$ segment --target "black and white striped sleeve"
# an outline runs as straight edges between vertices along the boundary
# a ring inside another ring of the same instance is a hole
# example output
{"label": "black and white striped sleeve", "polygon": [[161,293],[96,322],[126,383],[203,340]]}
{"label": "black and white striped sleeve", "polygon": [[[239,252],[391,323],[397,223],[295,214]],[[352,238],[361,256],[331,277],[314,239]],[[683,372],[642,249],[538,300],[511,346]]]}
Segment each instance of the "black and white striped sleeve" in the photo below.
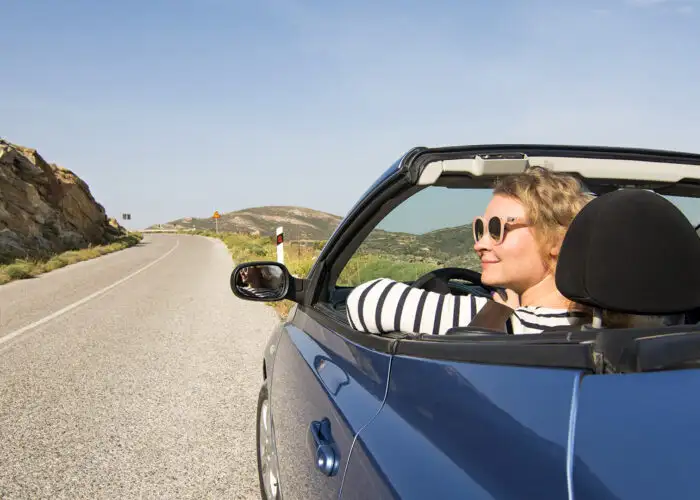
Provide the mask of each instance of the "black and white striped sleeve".
{"label": "black and white striped sleeve", "polygon": [[448,295],[412,288],[403,283],[385,278],[380,278],[358,285],[347,298],[347,315],[350,325],[357,330],[370,333],[382,333],[399,331],[407,333],[444,334],[450,327],[467,325],[488,299],[482,297]]}

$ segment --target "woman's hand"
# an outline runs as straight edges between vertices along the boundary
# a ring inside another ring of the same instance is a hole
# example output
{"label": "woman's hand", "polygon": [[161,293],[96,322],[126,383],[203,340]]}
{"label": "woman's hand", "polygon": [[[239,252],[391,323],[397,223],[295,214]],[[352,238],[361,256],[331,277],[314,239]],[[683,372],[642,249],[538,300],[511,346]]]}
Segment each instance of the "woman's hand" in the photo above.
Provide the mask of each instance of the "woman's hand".
{"label": "woman's hand", "polygon": [[498,303],[503,304],[513,309],[520,307],[520,303],[518,294],[513,291],[509,289],[505,289],[506,298],[504,299],[499,292],[494,292],[492,295],[493,300]]}

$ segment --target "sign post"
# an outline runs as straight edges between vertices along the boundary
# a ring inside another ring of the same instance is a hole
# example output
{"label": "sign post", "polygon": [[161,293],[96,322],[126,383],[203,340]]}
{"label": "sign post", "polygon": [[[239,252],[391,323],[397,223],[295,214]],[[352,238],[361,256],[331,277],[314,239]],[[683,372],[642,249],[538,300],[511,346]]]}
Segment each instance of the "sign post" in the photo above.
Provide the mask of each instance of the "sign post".
{"label": "sign post", "polygon": [[277,261],[283,264],[284,262],[283,239],[284,241],[283,227],[281,226],[276,228],[276,239],[277,257]]}
{"label": "sign post", "polygon": [[216,228],[216,232],[218,235],[218,221],[220,217],[220,215],[218,211],[215,211],[213,215],[213,217],[215,221]]}

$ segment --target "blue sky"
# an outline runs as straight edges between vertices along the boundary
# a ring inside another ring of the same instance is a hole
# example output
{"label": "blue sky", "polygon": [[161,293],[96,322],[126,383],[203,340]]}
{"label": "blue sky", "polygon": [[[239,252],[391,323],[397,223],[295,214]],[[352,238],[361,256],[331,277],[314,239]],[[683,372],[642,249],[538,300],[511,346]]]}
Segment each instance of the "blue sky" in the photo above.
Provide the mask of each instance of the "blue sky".
{"label": "blue sky", "polygon": [[696,0],[423,1],[159,0],[96,2],[92,0],[5,0],[0,34],[3,76],[0,80],[0,137],[37,149],[46,159],[67,166],[83,178],[110,215],[132,212],[131,229],[186,216],[209,216],[214,210],[229,211],[264,205],[300,205],[342,215],[386,167],[414,145],[522,142],[621,145],[700,151],[700,62],[700,3]]}

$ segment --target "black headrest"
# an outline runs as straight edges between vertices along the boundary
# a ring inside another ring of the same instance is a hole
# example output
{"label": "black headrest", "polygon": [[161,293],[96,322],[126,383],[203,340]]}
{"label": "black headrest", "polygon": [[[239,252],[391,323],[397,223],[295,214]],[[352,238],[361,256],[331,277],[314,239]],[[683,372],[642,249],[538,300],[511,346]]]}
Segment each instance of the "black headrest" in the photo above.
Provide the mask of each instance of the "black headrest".
{"label": "black headrest", "polygon": [[681,313],[700,307],[700,238],[685,215],[669,201],[655,193],[638,189],[624,189],[602,195],[588,203],[574,219],[563,241],[555,277],[557,287],[563,295],[573,301],[591,306],[629,314],[658,315]]}

